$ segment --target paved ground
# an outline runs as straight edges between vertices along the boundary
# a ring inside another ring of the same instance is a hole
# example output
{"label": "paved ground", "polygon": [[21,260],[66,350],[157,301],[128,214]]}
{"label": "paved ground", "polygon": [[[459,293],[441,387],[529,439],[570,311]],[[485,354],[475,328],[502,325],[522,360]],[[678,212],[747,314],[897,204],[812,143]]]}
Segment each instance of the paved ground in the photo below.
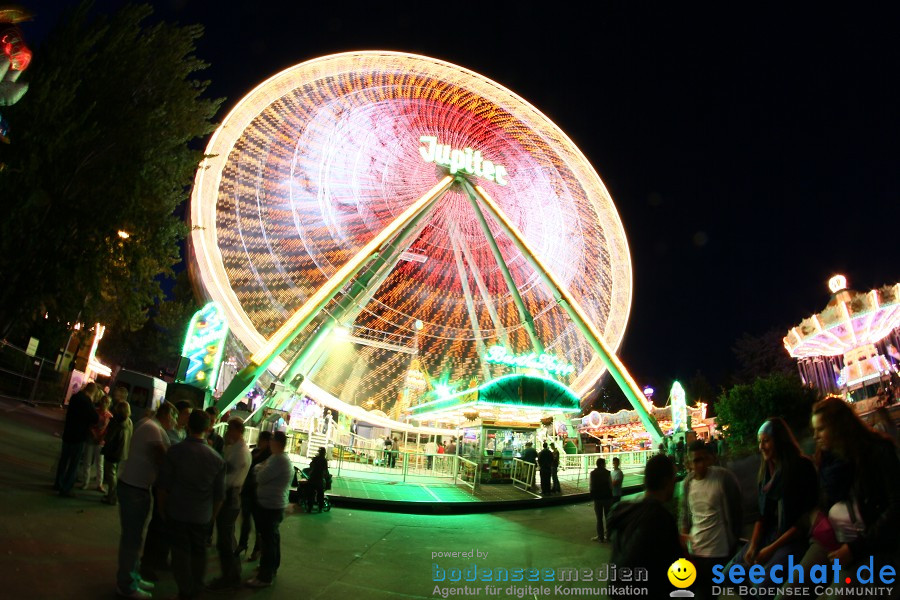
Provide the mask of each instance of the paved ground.
{"label": "paved ground", "polygon": [[[319,514],[291,513],[282,524],[283,561],[275,587],[257,592],[245,590],[233,595],[238,598],[350,598],[363,599],[436,597],[432,570],[435,563],[444,569],[480,567],[596,568],[609,560],[609,547],[590,541],[594,526],[593,510],[588,503],[487,514],[446,516],[410,515],[334,508],[331,512]],[[52,471],[59,448],[60,413],[0,400],[0,494],[3,509],[0,518],[0,598],[113,598],[115,564],[119,531],[117,509],[99,503],[99,492],[78,492],[77,499],[62,499],[51,493]],[[164,573],[155,597],[169,597],[177,591],[169,573]],[[435,552],[480,552],[483,558],[432,558]],[[507,583],[494,598],[533,598],[533,594],[506,593]],[[210,555],[209,580],[219,572],[215,558]],[[486,596],[486,584],[478,582],[479,596]],[[540,598],[564,597],[552,592]],[[245,574],[250,577],[252,564],[246,565]],[[457,587],[461,584],[443,583],[443,587]]]}

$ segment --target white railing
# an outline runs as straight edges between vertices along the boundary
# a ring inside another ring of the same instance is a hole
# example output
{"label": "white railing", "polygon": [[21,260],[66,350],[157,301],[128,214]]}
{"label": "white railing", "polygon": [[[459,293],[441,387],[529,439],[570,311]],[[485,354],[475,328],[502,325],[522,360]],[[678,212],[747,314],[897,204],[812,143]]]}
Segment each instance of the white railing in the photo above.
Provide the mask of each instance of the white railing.
{"label": "white railing", "polygon": [[469,487],[474,491],[479,482],[480,474],[479,463],[459,457],[454,456],[457,460],[456,474],[454,478],[454,483],[461,483]]}
{"label": "white railing", "polygon": [[[411,478],[426,477],[454,479],[457,472],[456,465],[457,457],[453,455],[426,455],[422,453],[412,452],[390,451],[386,452],[382,449],[374,449],[370,452],[352,453],[348,447],[338,445],[334,447],[338,451],[336,476],[340,476],[343,469],[345,476],[352,476],[353,471],[396,475],[404,482]],[[348,459],[348,453],[353,457]]]}
{"label": "white railing", "polygon": [[514,486],[524,490],[528,492],[533,484],[536,465],[533,463],[523,461],[516,457],[513,461],[513,467],[511,472],[511,476]]}
{"label": "white railing", "polygon": [[614,452],[583,454],[561,455],[558,475],[560,480],[579,483],[589,477],[589,473],[596,467],[597,458],[605,458],[607,469],[612,469],[612,459],[617,457],[620,461],[620,466],[624,469],[633,470],[642,469],[644,465],[655,452],[651,450],[644,451]]}

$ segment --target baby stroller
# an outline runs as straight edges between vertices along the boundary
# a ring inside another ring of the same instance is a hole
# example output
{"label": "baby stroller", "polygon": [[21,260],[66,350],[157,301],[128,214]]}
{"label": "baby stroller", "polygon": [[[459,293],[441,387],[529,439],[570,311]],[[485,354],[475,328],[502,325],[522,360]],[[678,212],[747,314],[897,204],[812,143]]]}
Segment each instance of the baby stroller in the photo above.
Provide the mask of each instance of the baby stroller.
{"label": "baby stroller", "polygon": [[[312,512],[312,507],[310,503],[310,492],[309,469],[300,469],[294,466],[294,481],[298,494],[297,503],[305,512]],[[324,512],[330,512],[331,506],[328,497],[323,495],[323,506],[318,507]],[[331,489],[332,477],[330,473],[326,472],[324,480],[324,488],[326,491]]]}

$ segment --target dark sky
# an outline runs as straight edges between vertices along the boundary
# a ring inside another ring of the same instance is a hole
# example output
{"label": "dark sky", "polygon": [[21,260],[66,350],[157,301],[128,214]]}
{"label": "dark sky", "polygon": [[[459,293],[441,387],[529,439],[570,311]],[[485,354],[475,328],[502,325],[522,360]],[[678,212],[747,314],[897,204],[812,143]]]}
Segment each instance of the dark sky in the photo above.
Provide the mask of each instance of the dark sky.
{"label": "dark sky", "polygon": [[[829,13],[822,3],[768,10],[756,3],[642,3],[606,0],[576,11],[563,2],[505,4],[468,2],[365,3],[360,10],[347,2],[232,2],[187,0],[154,2],[162,19],[206,25],[197,53],[210,64],[211,94],[227,97],[226,111],[256,84],[288,66],[328,53],[358,49],[390,49],[425,54],[470,68],[517,92],[551,118],[587,155],[611,192],[625,226],[634,264],[634,302],[621,356],[639,381],[667,387],[673,378],[688,378],[700,369],[716,384],[735,366],[730,346],[741,333],[786,328],[824,307],[828,299],[827,280],[835,272],[845,273],[856,290],[900,281],[897,228],[900,221],[900,115],[897,13],[845,5]],[[36,38],[58,18],[58,4],[34,5],[40,21],[29,25]],[[101,10],[119,3],[99,2]]]}

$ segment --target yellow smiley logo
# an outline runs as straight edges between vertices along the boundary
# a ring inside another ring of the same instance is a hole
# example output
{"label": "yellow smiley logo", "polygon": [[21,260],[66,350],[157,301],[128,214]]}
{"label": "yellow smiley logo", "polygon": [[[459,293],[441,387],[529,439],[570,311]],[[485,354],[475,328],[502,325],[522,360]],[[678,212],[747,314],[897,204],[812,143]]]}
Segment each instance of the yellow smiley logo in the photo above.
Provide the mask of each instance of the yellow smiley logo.
{"label": "yellow smiley logo", "polygon": [[671,584],[677,588],[686,588],[693,584],[696,578],[696,569],[690,561],[682,558],[674,562],[669,568],[667,572],[668,578]]}

